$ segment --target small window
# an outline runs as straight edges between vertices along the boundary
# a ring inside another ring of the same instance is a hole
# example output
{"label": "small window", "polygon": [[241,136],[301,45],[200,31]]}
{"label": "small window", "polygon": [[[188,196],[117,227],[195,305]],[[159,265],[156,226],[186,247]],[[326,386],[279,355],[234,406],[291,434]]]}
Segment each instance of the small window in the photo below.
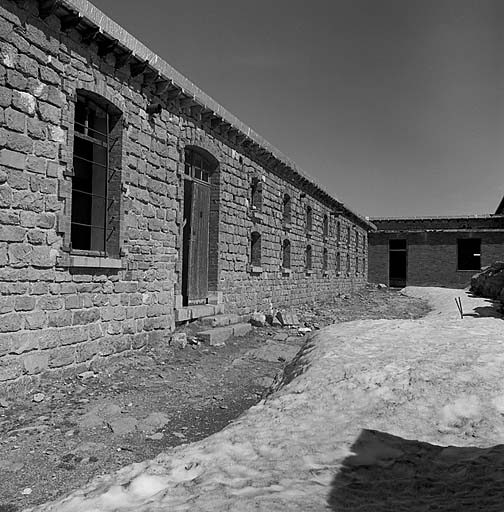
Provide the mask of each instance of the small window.
{"label": "small window", "polygon": [[355,258],[355,274],[359,274],[359,258],[357,255]]}
{"label": "small window", "polygon": [[349,225],[347,228],[347,243],[348,247],[350,246],[351,242],[351,229]]}
{"label": "small window", "polygon": [[339,251],[336,256],[336,271],[339,272],[341,271],[341,255]]}
{"label": "small window", "polygon": [[251,183],[251,209],[258,212],[262,212],[262,181],[257,177],[253,177]]}
{"label": "small window", "polygon": [[312,269],[312,248],[309,244],[306,248],[305,253],[305,270],[307,271],[311,271]]}
{"label": "small window", "polygon": [[283,223],[286,224],[290,224],[291,222],[291,198],[288,194],[284,194],[283,199]]}
{"label": "small window", "polygon": [[312,208],[311,206],[307,206],[306,209],[306,231],[308,232],[312,230],[313,224],[313,213]]}
{"label": "small window", "polygon": [[339,219],[336,224],[336,238],[338,244],[340,242],[341,234],[341,227]]}
{"label": "small window", "polygon": [[323,251],[322,270],[324,273],[328,271],[328,252],[327,248],[324,248]]}
{"label": "small window", "polygon": [[261,267],[261,236],[259,232],[252,232],[251,237],[251,265],[255,267]]}
{"label": "small window", "polygon": [[77,94],[77,101],[75,107],[71,224],[70,240],[72,249],[104,253],[109,256],[118,256],[119,252],[120,173],[122,154],[122,129],[119,121],[121,114],[112,104],[94,94],[81,92]]}
{"label": "small window", "polygon": [[346,260],[346,270],[347,274],[350,274],[351,266],[351,262],[350,255],[351,254],[347,253]]}
{"label": "small window", "polygon": [[327,238],[329,235],[329,219],[327,214],[325,214],[323,218],[323,237]]}
{"label": "small window", "polygon": [[290,241],[286,239],[286,240],[283,241],[282,248],[282,268],[285,269],[290,269],[291,267],[291,245]]}
{"label": "small window", "polygon": [[356,232],[356,251],[358,251],[360,246],[360,234],[357,230]]}
{"label": "small window", "polygon": [[210,176],[216,165],[199,152],[191,148],[186,148],[185,150],[184,167],[186,175],[194,179],[208,183],[210,180]]}
{"label": "small window", "polygon": [[458,257],[458,270],[470,270],[472,271],[481,269],[481,239],[457,239]]}

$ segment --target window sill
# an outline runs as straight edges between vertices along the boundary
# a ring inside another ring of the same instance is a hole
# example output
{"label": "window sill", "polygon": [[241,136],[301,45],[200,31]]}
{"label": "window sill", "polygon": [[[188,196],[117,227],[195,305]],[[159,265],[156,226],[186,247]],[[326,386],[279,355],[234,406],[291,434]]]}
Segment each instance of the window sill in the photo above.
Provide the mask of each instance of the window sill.
{"label": "window sill", "polygon": [[261,266],[255,266],[251,265],[248,270],[250,274],[256,274],[254,275],[262,274],[263,270]]}
{"label": "window sill", "polygon": [[261,211],[257,210],[250,210],[249,213],[249,215],[252,221],[258,223],[262,223],[263,221],[263,215]]}
{"label": "window sill", "polygon": [[121,259],[112,258],[96,256],[73,255],[69,255],[67,260],[59,266],[69,267],[86,268],[94,268],[121,269],[123,268]]}

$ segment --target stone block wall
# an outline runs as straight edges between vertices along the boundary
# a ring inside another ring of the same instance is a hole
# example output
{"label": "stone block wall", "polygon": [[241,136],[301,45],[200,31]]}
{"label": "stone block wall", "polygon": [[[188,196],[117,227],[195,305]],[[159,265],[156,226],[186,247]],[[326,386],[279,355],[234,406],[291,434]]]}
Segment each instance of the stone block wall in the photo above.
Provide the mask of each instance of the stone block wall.
{"label": "stone block wall", "polygon": [[[367,281],[367,223],[291,171],[266,164],[251,149],[203,120],[191,103],[161,94],[157,74],[132,59],[130,50],[96,39],[98,31],[77,17],[66,25],[54,10],[42,14],[45,4],[34,0],[2,1],[0,9],[0,390],[15,393],[34,389],[42,376],[82,371],[91,365],[103,363],[109,356],[153,343],[166,343],[175,323],[175,307],[179,306],[181,290],[185,147],[197,147],[211,155],[219,163],[211,182],[209,261],[209,301],[222,304],[225,311],[242,313],[295,305],[359,287]],[[110,105],[119,117],[111,168],[115,193],[108,207],[113,213],[113,252],[100,254],[71,250],[72,189],[76,103],[79,93]],[[261,233],[260,267],[251,265],[251,232]],[[282,220],[282,202],[285,192],[292,196],[291,224],[286,227]],[[283,272],[281,248],[284,239],[291,241],[291,269]],[[255,179],[261,186],[260,211],[251,209],[251,182]],[[304,211],[309,204],[313,210],[313,229],[307,234]],[[312,271],[305,272],[305,246],[312,245]],[[323,215],[327,215],[329,232],[323,236]],[[323,250],[327,249],[327,271],[322,270]]]}

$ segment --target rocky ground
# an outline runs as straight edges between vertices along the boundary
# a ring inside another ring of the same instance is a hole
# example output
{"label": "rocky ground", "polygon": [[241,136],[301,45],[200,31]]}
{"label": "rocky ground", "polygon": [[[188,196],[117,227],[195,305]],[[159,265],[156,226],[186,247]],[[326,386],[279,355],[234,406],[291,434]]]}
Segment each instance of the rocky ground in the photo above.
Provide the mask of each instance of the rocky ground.
{"label": "rocky ground", "polygon": [[[256,327],[249,335],[229,341],[224,347],[211,347],[200,344],[189,345],[183,350],[169,346],[147,349],[136,354],[118,358],[111,364],[62,381],[47,382],[35,393],[25,399],[9,401],[0,399],[0,512],[12,512],[57,498],[82,485],[92,477],[111,472],[130,463],[150,459],[171,447],[200,440],[221,429],[247,409],[258,402],[275,377],[294,356],[305,341],[298,328],[267,327]],[[428,312],[426,302],[397,292],[370,287],[362,292],[343,296],[329,303],[317,303],[296,312],[303,326],[315,330],[336,322],[364,319],[419,318]],[[191,337],[194,325],[185,329]]]}

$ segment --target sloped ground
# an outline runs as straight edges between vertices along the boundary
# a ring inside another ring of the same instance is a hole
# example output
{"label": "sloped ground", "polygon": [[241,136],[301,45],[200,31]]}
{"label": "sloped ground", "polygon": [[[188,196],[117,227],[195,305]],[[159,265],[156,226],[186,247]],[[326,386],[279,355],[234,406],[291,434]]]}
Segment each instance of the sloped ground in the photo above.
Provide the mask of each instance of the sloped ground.
{"label": "sloped ground", "polygon": [[[73,377],[47,383],[37,391],[43,394],[41,402],[34,402],[32,396],[7,403],[0,399],[0,512],[13,512],[60,497],[85,484],[90,478],[114,471],[128,464],[149,459],[180,444],[198,441],[221,429],[245,410],[258,402],[275,376],[296,353],[304,340],[295,329],[255,328],[248,336],[232,340],[224,347],[209,347],[203,344],[180,350],[167,345],[135,354],[121,357],[80,378]],[[366,318],[409,318],[422,316],[427,310],[423,301],[410,298],[396,292],[371,288],[358,293],[343,296],[329,303],[316,303],[297,312],[300,319],[315,329],[335,322]]]}
{"label": "sloped ground", "polygon": [[330,326],[310,338],[289,374],[296,377],[220,432],[201,441],[166,451],[154,460],[126,467],[117,473],[97,479],[60,502],[35,509],[39,511],[77,512],[82,511],[298,511],[424,511],[428,510],[499,511],[504,510],[504,449],[500,444],[504,438],[504,324],[500,317],[478,316],[478,307],[488,314],[489,302],[464,295],[464,311],[475,316],[459,317],[453,299],[464,292],[444,289],[410,289],[407,293],[430,300],[434,310],[424,318],[417,320],[361,320]]}

